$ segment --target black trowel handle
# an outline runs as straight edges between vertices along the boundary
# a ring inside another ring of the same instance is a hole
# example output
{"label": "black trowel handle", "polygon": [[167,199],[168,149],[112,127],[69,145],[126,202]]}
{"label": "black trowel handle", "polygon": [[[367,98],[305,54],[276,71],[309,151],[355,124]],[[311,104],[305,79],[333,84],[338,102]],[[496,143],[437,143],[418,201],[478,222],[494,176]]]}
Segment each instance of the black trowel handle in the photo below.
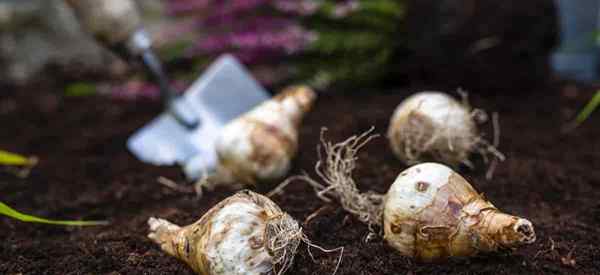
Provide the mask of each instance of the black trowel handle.
{"label": "black trowel handle", "polygon": [[199,123],[198,119],[185,110],[184,106],[176,104],[175,100],[177,96],[171,87],[168,78],[165,73],[159,60],[151,49],[149,47],[141,53],[141,57],[145,65],[158,83],[160,88],[161,99],[165,106],[165,107],[178,122],[186,127],[191,129],[197,127]]}
{"label": "black trowel handle", "polygon": [[179,123],[187,128],[192,129],[197,127],[200,122],[193,111],[187,109],[185,105],[176,103],[175,99],[178,97],[171,87],[169,79],[164,70],[161,62],[152,49],[151,40],[148,34],[144,29],[140,27],[133,33],[130,36],[126,43],[121,43],[119,44],[124,45],[129,55],[141,59],[145,67],[151,74],[156,82],[159,84],[161,99],[166,109]]}

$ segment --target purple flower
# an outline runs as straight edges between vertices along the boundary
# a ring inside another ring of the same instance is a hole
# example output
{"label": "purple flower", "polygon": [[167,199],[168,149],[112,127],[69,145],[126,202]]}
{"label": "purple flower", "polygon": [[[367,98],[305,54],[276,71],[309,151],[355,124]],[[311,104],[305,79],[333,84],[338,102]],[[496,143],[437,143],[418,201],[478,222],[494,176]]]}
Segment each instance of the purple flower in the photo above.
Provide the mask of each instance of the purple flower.
{"label": "purple flower", "polygon": [[[316,34],[305,29],[301,24],[302,17],[313,15],[320,6],[321,0],[168,0],[169,11],[176,13],[179,12],[193,16],[192,32],[196,32],[198,39],[185,51],[185,55],[190,58],[198,56],[213,57],[225,52],[233,53],[243,62],[249,65],[258,65],[272,63],[287,55],[298,53],[310,43],[316,39]],[[179,29],[185,32],[185,26]]]}
{"label": "purple flower", "polygon": [[262,7],[267,3],[271,1],[267,0],[245,0],[231,1],[222,0],[218,1],[214,1],[209,14],[205,21],[210,22],[232,22],[238,19],[240,15],[251,11],[255,11]]}
{"label": "purple flower", "polygon": [[276,0],[278,1],[273,1],[272,5],[281,12],[301,15],[302,16],[306,16],[314,14],[320,6],[320,2],[313,0]]}
{"label": "purple flower", "polygon": [[347,16],[360,8],[360,3],[356,0],[349,0],[342,3],[336,4],[334,8],[333,14],[332,14],[334,18],[342,18]]}
{"label": "purple flower", "polygon": [[301,49],[314,39],[314,34],[305,31],[301,28],[297,26],[291,26],[277,32],[268,30],[264,31],[250,31],[219,35],[214,35],[203,40],[199,43],[195,49],[199,51],[210,52],[215,52],[224,51],[229,49],[246,50],[258,50],[262,49],[277,50],[281,51],[287,54],[292,54]]}
{"label": "purple flower", "polygon": [[215,0],[168,0],[166,5],[166,9],[169,14],[173,14],[188,13],[196,11],[202,10],[208,7]]}
{"label": "purple flower", "polygon": [[[99,88],[101,93],[107,94],[112,98],[117,100],[130,101],[134,101],[142,99],[156,101],[160,100],[160,91],[159,87],[155,84],[139,80],[131,80],[123,84],[113,85],[109,85]],[[172,88],[179,93],[184,90],[185,84],[181,82],[177,81],[171,84]]]}

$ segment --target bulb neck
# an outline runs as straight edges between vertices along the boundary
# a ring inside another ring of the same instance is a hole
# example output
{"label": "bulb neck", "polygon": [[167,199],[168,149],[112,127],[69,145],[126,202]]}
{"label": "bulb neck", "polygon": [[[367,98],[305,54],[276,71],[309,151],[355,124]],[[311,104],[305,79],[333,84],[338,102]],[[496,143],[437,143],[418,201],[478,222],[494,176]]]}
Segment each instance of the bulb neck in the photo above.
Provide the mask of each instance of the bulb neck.
{"label": "bulb neck", "polygon": [[[209,227],[204,226],[200,223],[197,223],[181,228],[174,236],[172,244],[172,251],[165,251],[177,258],[185,262],[195,271],[202,274],[208,270],[209,264],[207,259],[203,254],[204,249],[202,246],[206,243],[206,234],[204,230]],[[201,240],[203,237],[205,240]]]}
{"label": "bulb neck", "polygon": [[508,249],[512,249],[535,242],[536,237],[533,225],[529,220],[501,212],[495,208],[493,209],[488,209],[481,212],[481,222],[476,227],[476,229],[482,238],[480,240],[480,246],[483,248],[488,248],[489,250]]}
{"label": "bulb neck", "polygon": [[279,102],[284,113],[286,113],[294,124],[299,125],[303,118],[306,113],[311,109],[314,102],[316,98],[316,94],[313,90],[308,87],[304,86],[293,86],[285,89],[273,98],[275,101]]}

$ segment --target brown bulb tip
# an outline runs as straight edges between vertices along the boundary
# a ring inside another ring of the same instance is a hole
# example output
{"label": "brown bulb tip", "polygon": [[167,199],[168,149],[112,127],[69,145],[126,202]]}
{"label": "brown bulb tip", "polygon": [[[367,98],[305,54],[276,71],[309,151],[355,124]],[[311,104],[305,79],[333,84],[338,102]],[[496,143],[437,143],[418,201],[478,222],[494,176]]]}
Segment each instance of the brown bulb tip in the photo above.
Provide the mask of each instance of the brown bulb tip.
{"label": "brown bulb tip", "polygon": [[288,96],[293,97],[298,104],[302,109],[306,111],[310,109],[317,95],[310,87],[303,85],[295,85],[297,86],[292,86],[285,88],[281,94],[284,98]]}
{"label": "brown bulb tip", "polygon": [[515,232],[519,234],[520,238],[520,242],[523,244],[530,244],[535,242],[536,240],[536,236],[532,223],[528,220],[524,219],[520,219],[515,223],[513,228]]}
{"label": "brown bulb tip", "polygon": [[150,217],[148,223],[150,231],[148,237],[156,243],[160,245],[163,250],[172,255],[177,255],[177,243],[173,241],[175,236],[181,228],[178,226],[166,220],[158,218]]}

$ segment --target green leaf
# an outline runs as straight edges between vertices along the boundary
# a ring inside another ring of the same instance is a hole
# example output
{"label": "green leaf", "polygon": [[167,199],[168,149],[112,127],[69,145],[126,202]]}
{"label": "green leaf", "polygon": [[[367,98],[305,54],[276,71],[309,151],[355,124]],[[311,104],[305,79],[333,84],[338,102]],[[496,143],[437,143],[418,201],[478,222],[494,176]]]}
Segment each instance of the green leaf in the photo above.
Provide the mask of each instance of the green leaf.
{"label": "green leaf", "polygon": [[391,17],[396,17],[402,19],[404,15],[404,1],[388,0],[380,0],[378,1],[368,0],[366,1],[361,1],[360,5],[361,9],[367,11],[371,13],[377,13],[381,15],[387,15]]}
{"label": "green leaf", "polygon": [[94,84],[83,82],[78,82],[69,85],[66,87],[65,94],[67,96],[74,97],[78,97],[94,95],[96,92],[96,87]]}
{"label": "green leaf", "polygon": [[386,38],[377,33],[366,31],[350,31],[350,32],[335,30],[337,31],[323,31],[318,34],[318,39],[310,45],[309,50],[323,52],[321,53],[329,55],[332,53],[338,51],[343,52],[347,52],[355,54],[371,50],[375,50],[383,47],[387,43]]}
{"label": "green leaf", "polygon": [[87,226],[102,225],[106,225],[109,223],[105,221],[73,221],[51,220],[37,217],[21,213],[11,208],[7,205],[1,202],[0,203],[0,214],[5,215],[18,220],[25,222],[40,223],[57,225],[76,226]]}
{"label": "green leaf", "polygon": [[13,153],[8,152],[6,151],[0,150],[0,165],[24,166],[31,166],[35,164],[35,160],[31,158],[29,158]]}
{"label": "green leaf", "polygon": [[163,58],[163,60],[174,60],[183,56],[186,49],[188,49],[193,46],[193,42],[185,39],[181,39],[183,40],[176,41],[164,46],[159,49],[161,58]]}
{"label": "green leaf", "polygon": [[584,121],[588,119],[588,118],[600,104],[600,91],[597,91],[595,95],[590,101],[578,115],[576,118],[576,123],[579,124],[583,123]]}

